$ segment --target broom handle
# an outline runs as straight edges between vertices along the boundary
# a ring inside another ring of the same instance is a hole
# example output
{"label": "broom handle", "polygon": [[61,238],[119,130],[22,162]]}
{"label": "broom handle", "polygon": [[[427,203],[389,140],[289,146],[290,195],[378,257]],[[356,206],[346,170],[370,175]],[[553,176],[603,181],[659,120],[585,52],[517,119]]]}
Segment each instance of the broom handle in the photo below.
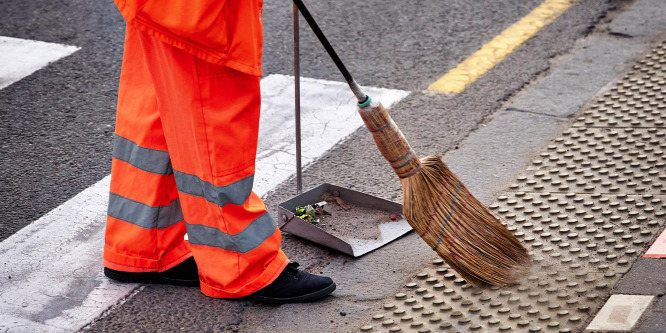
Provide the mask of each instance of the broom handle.
{"label": "broom handle", "polygon": [[293,1],[319,40],[323,45],[325,49],[336,65],[345,79],[360,104],[366,103],[368,100],[368,96],[362,91],[360,87],[355,81],[333,48],[304,4],[301,0],[293,0]]}
{"label": "broom handle", "polygon": [[363,93],[359,86],[354,80],[321,30],[310,13],[301,0],[293,0],[299,10],[342,74],[358,101],[359,112],[366,126],[372,134],[375,142],[382,155],[390,164],[399,178],[404,179],[416,174],[421,168],[421,163],[402,133],[393,121],[386,110],[381,103],[372,101],[370,97]]}

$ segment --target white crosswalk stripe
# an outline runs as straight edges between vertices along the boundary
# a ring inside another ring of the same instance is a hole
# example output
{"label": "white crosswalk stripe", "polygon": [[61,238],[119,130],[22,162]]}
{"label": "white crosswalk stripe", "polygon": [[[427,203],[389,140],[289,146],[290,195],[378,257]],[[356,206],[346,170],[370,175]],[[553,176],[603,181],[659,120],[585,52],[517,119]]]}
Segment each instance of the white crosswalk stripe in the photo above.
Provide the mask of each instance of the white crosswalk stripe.
{"label": "white crosswalk stripe", "polygon": [[44,67],[50,63],[67,56],[80,49],[79,47],[59,44],[0,36],[0,89],[4,88]]}
{"label": "white crosswalk stripe", "polygon": [[[294,79],[290,76],[278,75],[271,75],[261,80],[262,104],[256,172],[254,191],[262,196],[295,173]],[[346,83],[303,78],[301,78],[301,125],[302,164],[307,165],[364,124],[356,111],[355,100]],[[370,87],[364,89],[367,94],[389,106],[409,95],[406,91]],[[309,184],[303,184],[307,188]]]}

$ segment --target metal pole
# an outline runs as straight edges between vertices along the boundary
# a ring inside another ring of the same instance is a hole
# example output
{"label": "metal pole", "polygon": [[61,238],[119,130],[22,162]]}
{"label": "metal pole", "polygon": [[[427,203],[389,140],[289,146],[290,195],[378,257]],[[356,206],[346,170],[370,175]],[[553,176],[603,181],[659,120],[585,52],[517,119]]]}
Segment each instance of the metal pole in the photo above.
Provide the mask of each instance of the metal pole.
{"label": "metal pole", "polygon": [[300,113],[300,73],[299,50],[299,10],[295,3],[293,6],[294,46],[294,68],[295,90],[295,119],[296,141],[296,178],[297,194],[302,193],[302,177],[301,154],[301,136]]}

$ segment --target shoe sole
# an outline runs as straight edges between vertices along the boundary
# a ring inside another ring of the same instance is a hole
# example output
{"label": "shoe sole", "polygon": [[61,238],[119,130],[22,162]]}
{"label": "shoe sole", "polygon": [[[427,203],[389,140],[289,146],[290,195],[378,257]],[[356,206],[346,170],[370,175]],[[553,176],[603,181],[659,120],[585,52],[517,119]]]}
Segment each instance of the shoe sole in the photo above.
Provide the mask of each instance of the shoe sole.
{"label": "shoe sole", "polygon": [[105,267],[104,270],[105,276],[111,279],[119,282],[128,283],[157,284],[166,284],[180,286],[200,286],[200,280],[185,280],[175,279],[159,276],[154,276],[146,275],[140,276],[132,275],[128,275],[123,272],[114,271],[109,269]]}
{"label": "shoe sole", "polygon": [[332,284],[324,288],[309,294],[302,295],[288,298],[279,298],[263,296],[254,295],[250,295],[245,298],[258,302],[263,303],[277,304],[298,303],[303,303],[315,301],[323,298],[333,292],[336,288],[336,284],[332,282]]}

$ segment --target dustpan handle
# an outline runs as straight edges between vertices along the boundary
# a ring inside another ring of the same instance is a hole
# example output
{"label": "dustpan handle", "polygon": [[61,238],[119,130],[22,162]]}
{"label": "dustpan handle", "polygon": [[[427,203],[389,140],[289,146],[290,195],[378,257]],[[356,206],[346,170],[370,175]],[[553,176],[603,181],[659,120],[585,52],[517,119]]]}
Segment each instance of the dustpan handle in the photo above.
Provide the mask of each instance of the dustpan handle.
{"label": "dustpan handle", "polygon": [[294,5],[293,12],[294,44],[294,64],[295,110],[295,117],[296,163],[296,189],[299,195],[302,191],[302,170],[301,147],[301,123],[300,100],[300,75],[299,42],[299,24],[298,9]]}

